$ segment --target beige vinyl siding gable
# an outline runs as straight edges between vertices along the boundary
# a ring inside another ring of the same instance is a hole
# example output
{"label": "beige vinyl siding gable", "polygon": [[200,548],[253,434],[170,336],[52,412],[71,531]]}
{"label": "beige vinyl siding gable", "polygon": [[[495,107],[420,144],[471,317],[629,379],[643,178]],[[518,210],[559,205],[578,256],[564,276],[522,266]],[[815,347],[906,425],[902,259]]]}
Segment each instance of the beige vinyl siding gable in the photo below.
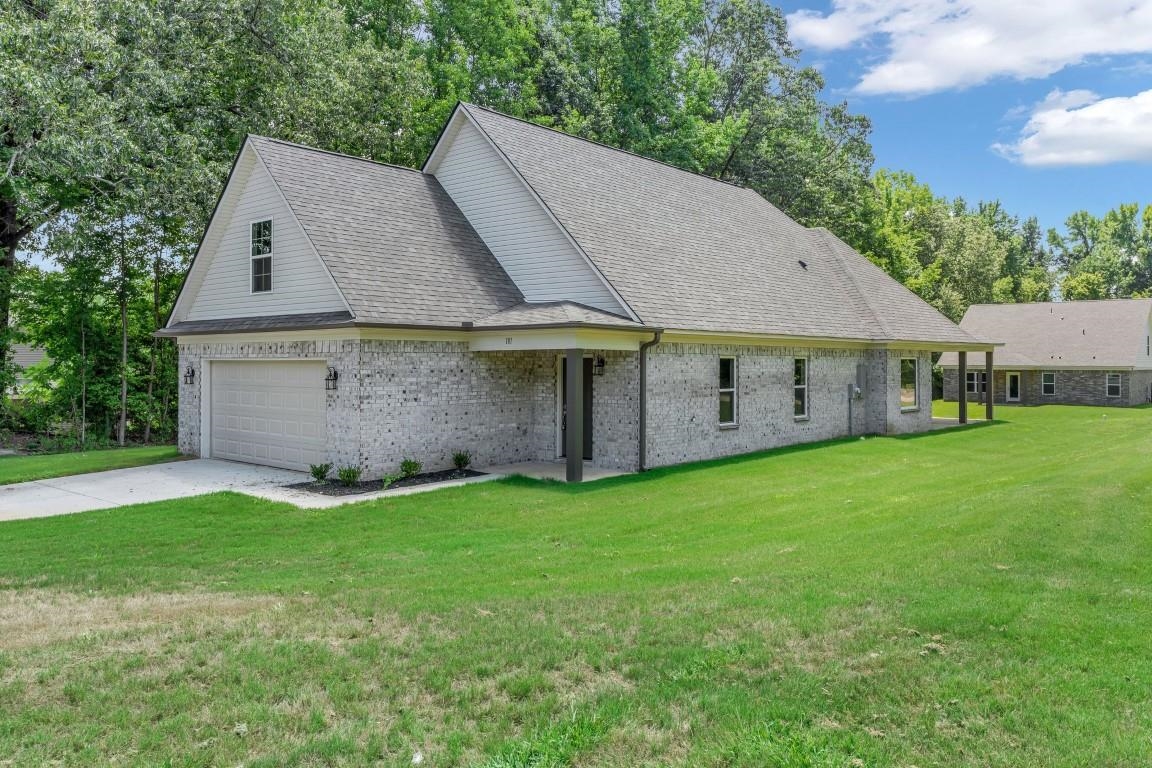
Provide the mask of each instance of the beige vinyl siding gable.
{"label": "beige vinyl siding gable", "polygon": [[605,283],[495,149],[466,117],[459,114],[450,129],[444,153],[432,172],[504,269],[529,302],[572,301],[617,314],[627,314]]}
{"label": "beige vinyl siding gable", "polygon": [[[347,307],[333,282],[276,186],[254,151],[248,148],[242,154],[232,181],[203,245],[173,320],[197,320],[345,311]],[[273,263],[272,292],[251,293],[250,227],[253,221],[273,219]]]}

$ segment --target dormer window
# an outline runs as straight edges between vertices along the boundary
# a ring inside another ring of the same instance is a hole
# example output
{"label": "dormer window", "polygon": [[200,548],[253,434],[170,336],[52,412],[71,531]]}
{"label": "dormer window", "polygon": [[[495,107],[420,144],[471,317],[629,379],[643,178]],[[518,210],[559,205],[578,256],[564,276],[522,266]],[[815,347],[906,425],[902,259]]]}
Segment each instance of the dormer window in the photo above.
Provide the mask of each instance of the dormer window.
{"label": "dormer window", "polygon": [[272,292],[273,230],[273,223],[272,219],[268,219],[251,223],[251,293]]}

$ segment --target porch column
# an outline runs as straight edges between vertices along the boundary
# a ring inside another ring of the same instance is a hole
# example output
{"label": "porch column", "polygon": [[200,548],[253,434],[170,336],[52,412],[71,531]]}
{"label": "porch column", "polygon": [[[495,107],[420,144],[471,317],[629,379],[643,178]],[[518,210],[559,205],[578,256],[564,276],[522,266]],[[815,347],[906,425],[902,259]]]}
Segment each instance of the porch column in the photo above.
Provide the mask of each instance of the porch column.
{"label": "porch column", "polygon": [[986,418],[989,422],[993,420],[994,401],[993,367],[993,351],[989,349],[986,353],[986,369],[987,387],[986,410]]}
{"label": "porch column", "polygon": [[958,422],[965,425],[968,421],[967,412],[967,391],[966,386],[967,364],[967,353],[961,350],[958,354]]}
{"label": "porch column", "polygon": [[583,349],[565,349],[566,361],[566,381],[565,414],[566,436],[565,444],[566,462],[566,482],[581,482],[583,470],[583,452],[584,440],[583,431],[584,421],[583,406],[584,402]]}

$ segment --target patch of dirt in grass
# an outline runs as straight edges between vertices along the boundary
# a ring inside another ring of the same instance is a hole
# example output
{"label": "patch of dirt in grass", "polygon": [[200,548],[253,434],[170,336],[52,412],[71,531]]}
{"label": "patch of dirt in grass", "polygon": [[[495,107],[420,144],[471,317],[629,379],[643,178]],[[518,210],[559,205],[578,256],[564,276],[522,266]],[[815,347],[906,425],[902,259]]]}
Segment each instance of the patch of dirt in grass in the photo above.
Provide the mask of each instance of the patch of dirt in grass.
{"label": "patch of dirt in grass", "polygon": [[272,608],[280,600],[270,596],[243,596],[220,593],[154,593],[126,596],[87,595],[42,589],[0,591],[0,650],[20,650],[68,640],[90,634],[118,633],[195,620],[225,621],[247,617],[256,612]]}

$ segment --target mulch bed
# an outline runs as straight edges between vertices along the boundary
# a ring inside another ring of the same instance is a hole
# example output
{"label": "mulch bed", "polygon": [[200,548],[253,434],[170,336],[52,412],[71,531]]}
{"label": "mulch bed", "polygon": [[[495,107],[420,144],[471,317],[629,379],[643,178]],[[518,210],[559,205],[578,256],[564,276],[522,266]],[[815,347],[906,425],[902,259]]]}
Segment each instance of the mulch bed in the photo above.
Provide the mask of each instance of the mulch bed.
{"label": "mulch bed", "polygon": [[288,485],[287,488],[302,490],[329,496],[349,496],[399,488],[423,485],[486,475],[487,473],[469,469],[461,470],[452,469],[418,474],[408,478],[398,479],[385,486],[382,480],[374,480],[360,481],[351,486],[346,486],[338,480],[312,481]]}

